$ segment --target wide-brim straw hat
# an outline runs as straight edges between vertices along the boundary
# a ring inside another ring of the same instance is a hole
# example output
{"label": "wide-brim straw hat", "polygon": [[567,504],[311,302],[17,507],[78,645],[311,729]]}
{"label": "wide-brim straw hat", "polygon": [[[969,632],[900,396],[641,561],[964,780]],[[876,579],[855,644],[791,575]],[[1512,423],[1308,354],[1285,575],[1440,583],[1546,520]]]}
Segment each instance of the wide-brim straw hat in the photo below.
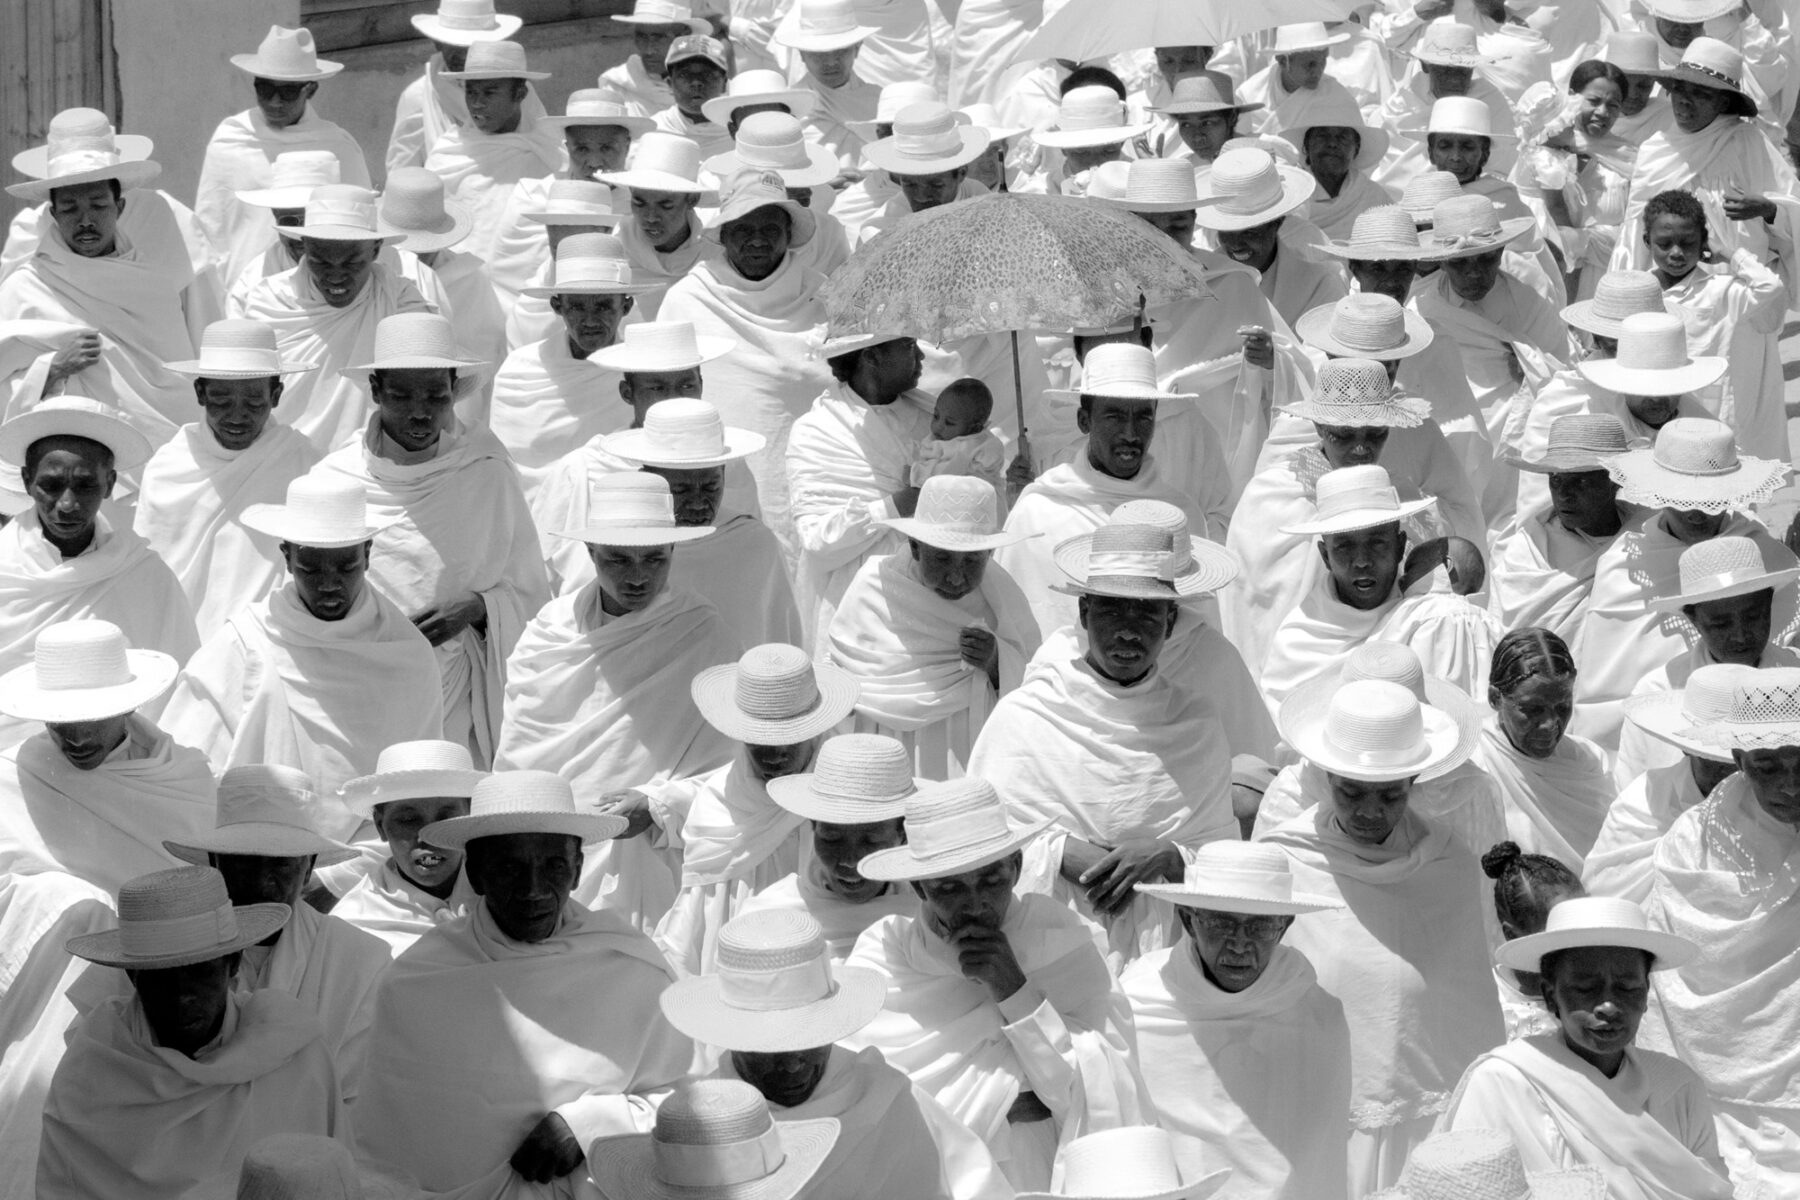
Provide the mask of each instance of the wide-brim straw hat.
{"label": "wide-brim straw hat", "polygon": [[1693,671],[1682,689],[1629,696],[1623,703],[1624,717],[1647,735],[1676,748],[1685,755],[1727,764],[1733,761],[1731,751],[1695,734],[1695,730],[1711,726],[1730,717],[1735,686],[1754,677],[1755,668],[1736,664],[1704,664]]}
{"label": "wide-brim straw hat", "polygon": [[1015,1200],[1204,1200],[1219,1191],[1231,1178],[1231,1168],[1208,1169],[1208,1162],[1220,1153],[1202,1140],[1147,1126],[1123,1126],[1075,1138],[1059,1155],[1061,1181],[1054,1192],[1019,1192]]}
{"label": "wide-brim straw hat", "polygon": [[101,444],[113,453],[115,471],[126,471],[145,464],[154,452],[150,440],[126,419],[117,408],[89,397],[66,394],[45,399],[30,409],[0,423],[0,462],[24,465],[30,445],[44,438],[60,436],[78,437]]}
{"label": "wide-brim straw hat", "polygon": [[903,845],[874,852],[858,862],[857,871],[869,880],[892,882],[932,879],[965,873],[1007,858],[1041,835],[1051,823],[1046,819],[1013,825],[995,788],[983,779],[967,777],[956,780],[926,784],[907,800],[903,821],[908,841]]}
{"label": "wide-brim straw hat", "polygon": [[347,809],[367,819],[379,804],[413,799],[470,797],[486,773],[475,769],[467,746],[436,738],[395,743],[381,750],[374,773],[350,779],[339,792]]}
{"label": "wide-brim straw hat", "polygon": [[1230,551],[1213,542],[1160,526],[1107,523],[1091,533],[1071,537],[1054,546],[1052,559],[1067,581],[1051,585],[1052,590],[1066,595],[1175,600],[1215,593],[1238,578],[1240,567]]}
{"label": "wide-brim straw hat", "polygon": [[1679,968],[1698,957],[1698,947],[1686,938],[1652,928],[1641,906],[1627,899],[1603,896],[1583,896],[1564,899],[1551,906],[1544,931],[1502,943],[1495,955],[1502,967],[1537,973],[1544,954],[1580,947],[1621,947],[1642,950],[1654,955],[1653,969]]}
{"label": "wide-brim straw hat", "polygon": [[1520,470],[1535,474],[1552,474],[1605,470],[1612,458],[1631,449],[1622,422],[1612,414],[1583,414],[1559,416],[1552,422],[1543,454],[1534,460],[1510,455],[1506,460]]}
{"label": "wide-brim straw hat", "polygon": [[1078,386],[1065,389],[1046,389],[1044,395],[1066,399],[1078,399],[1083,395],[1132,400],[1186,401],[1199,399],[1197,393],[1170,392],[1159,381],[1153,352],[1145,346],[1127,343],[1107,343],[1091,348],[1084,361]]}
{"label": "wide-brim straw hat", "polygon": [[265,378],[318,370],[318,364],[289,362],[283,359],[273,327],[263,322],[243,319],[224,319],[210,323],[203,331],[197,358],[163,363],[165,369],[188,378],[205,378],[231,380]]}
{"label": "wide-brim straw hat", "polygon": [[1093,173],[1096,181],[1111,168],[1118,168],[1124,186],[1117,195],[1105,195],[1091,182],[1088,197],[1130,213],[1161,213],[1195,211],[1201,206],[1192,164],[1183,160],[1150,158],[1123,162],[1101,164]]}
{"label": "wide-brim straw hat", "polygon": [[981,156],[991,143],[990,135],[983,129],[976,127],[940,101],[930,100],[907,106],[895,116],[890,136],[872,142],[863,148],[863,157],[869,164],[892,175],[913,176],[937,174],[969,165]]}
{"label": "wide-brim straw hat", "polygon": [[696,706],[707,723],[733,740],[750,745],[775,746],[798,744],[829,732],[852,714],[860,688],[854,676],[832,664],[812,661],[800,647],[771,642],[746,651],[738,661],[707,668],[695,676],[689,689]]}
{"label": "wide-brim straw hat", "polygon": [[613,209],[613,192],[611,186],[592,180],[552,180],[541,207],[522,212],[521,218],[534,224],[590,227],[609,230],[617,226],[627,214]]}
{"label": "wide-brim straw hat", "polygon": [[666,479],[651,473],[631,471],[608,473],[590,483],[586,521],[581,527],[550,531],[551,535],[592,545],[639,547],[680,544],[707,537],[717,530],[714,526],[680,526],[676,524],[671,490]]}
{"label": "wide-brim straw hat", "polygon": [[161,843],[170,854],[183,861],[205,866],[212,854],[289,858],[315,856],[317,866],[334,865],[358,856],[354,848],[318,834],[307,816],[322,809],[321,799],[309,775],[295,768],[273,764],[248,764],[227,768],[218,780],[216,799],[216,823],[214,829]]}
{"label": "wide-brim straw hat", "polygon": [[[1667,366],[1644,365],[1640,356],[1626,361],[1619,357],[1600,359],[1584,359],[1577,363],[1577,372],[1596,387],[1616,394],[1644,396],[1679,396],[1698,391],[1717,382],[1728,368],[1728,360],[1721,356],[1688,357],[1684,344],[1678,357],[1673,357]],[[1662,314],[1638,314],[1646,316],[1657,316]],[[1669,319],[1681,322],[1671,315]]]}
{"label": "wide-brim straw hat", "polygon": [[1358,214],[1354,221],[1350,238],[1316,244],[1313,249],[1328,256],[1353,261],[1417,261],[1422,255],[1418,234],[1418,227],[1412,215],[1395,203],[1371,207]]}
{"label": "wide-brim straw hat", "polygon": [[285,237],[329,241],[348,241],[390,243],[400,241],[405,234],[384,230],[379,219],[379,196],[370,189],[354,185],[338,184],[314,188],[305,204],[305,223],[296,227],[281,227],[279,232]]}
{"label": "wide-brim straw hat", "polygon": [[[1418,778],[1424,782],[1448,774],[1473,755],[1480,743],[1489,712],[1486,705],[1446,678],[1425,673],[1417,653],[1405,644],[1375,640],[1360,645],[1296,688],[1290,697],[1305,694],[1311,697],[1306,705],[1293,708],[1294,714],[1329,705],[1330,697],[1345,684],[1367,679],[1395,684],[1409,691],[1420,704],[1449,716],[1459,730],[1456,753],[1437,766],[1420,771]],[[1288,736],[1280,714],[1287,711],[1285,704],[1277,716],[1277,726],[1284,739]]]}
{"label": "wide-brim straw hat", "polygon": [[34,203],[47,201],[53,189],[116,179],[123,191],[142,186],[159,176],[162,167],[148,157],[154,147],[150,139],[115,133],[109,117],[96,109],[74,108],[57,113],[47,129],[45,144],[17,153],[12,160],[15,170],[32,178],[27,181],[6,186],[9,195]]}
{"label": "wide-brim straw hat", "polygon": [[673,0],[636,0],[630,13],[613,15],[610,20],[630,25],[671,26],[685,25],[691,34],[709,34],[712,29],[710,22],[693,16],[691,4],[677,2]]}
{"label": "wide-brim straw hat", "polygon": [[763,435],[725,425],[715,406],[703,399],[674,397],[653,404],[645,414],[643,426],[604,436],[601,448],[615,457],[644,466],[668,469],[700,469],[720,466],[756,453],[767,443]]}
{"label": "wide-brim straw hat", "polygon": [[738,343],[732,338],[696,333],[690,322],[656,321],[623,326],[618,343],[593,351],[590,360],[594,365],[622,373],[643,372],[673,372],[694,369],[731,353]]}
{"label": "wide-brim straw hat", "polygon": [[1397,205],[1411,217],[1417,229],[1422,230],[1432,223],[1437,205],[1445,200],[1462,194],[1462,185],[1455,175],[1445,171],[1427,170],[1421,172],[1405,185]]}
{"label": "wide-brim straw hat", "polygon": [[1235,95],[1234,83],[1230,76],[1218,71],[1204,70],[1177,78],[1169,92],[1169,99],[1162,104],[1149,106],[1149,111],[1171,116],[1220,112],[1244,112],[1262,110],[1265,104],[1240,102]]}
{"label": "wide-brim straw hat", "polygon": [[633,137],[656,127],[653,119],[632,114],[616,93],[603,88],[583,88],[571,92],[565,104],[565,113],[558,115],[548,114],[537,119],[541,126],[564,131],[572,127],[592,126],[597,127],[613,126],[623,128]]}
{"label": "wide-brim straw hat", "polygon": [[411,24],[422,35],[430,40],[452,45],[471,46],[480,42],[508,39],[523,26],[523,17],[496,12],[493,0],[440,0],[436,12],[415,15],[410,18]]}
{"label": "wide-brim straw hat", "polygon": [[31,662],[0,675],[0,714],[23,720],[58,724],[98,720],[133,712],[165,692],[173,683],[180,666],[173,657],[158,651],[128,648],[123,631],[108,621],[72,618],[44,628],[36,638]]}
{"label": "wide-brim straw hat", "polygon": [[1608,1194],[1607,1177],[1596,1167],[1584,1166],[1566,1170],[1527,1172],[1511,1133],[1479,1128],[1463,1128],[1434,1134],[1415,1147],[1397,1186],[1371,1194],[1369,1200],[1590,1200],[1604,1200]]}
{"label": "wide-brim straw hat", "polygon": [[400,235],[399,248],[418,254],[430,253],[449,248],[465,240],[473,226],[473,210],[460,201],[446,197],[443,180],[434,173],[421,168],[406,167],[390,171],[379,200],[377,227],[385,235]]}
{"label": "wide-brim straw hat", "polygon": [[1201,200],[1210,202],[1197,210],[1195,220],[1200,227],[1216,231],[1239,231],[1263,225],[1301,209],[1311,198],[1317,183],[1306,171],[1281,165],[1266,151],[1243,149],[1222,152],[1205,178],[1196,184]]}
{"label": "wide-brim straw hat", "polygon": [[444,849],[464,850],[470,841],[485,837],[540,833],[573,836],[585,844],[613,839],[625,831],[629,823],[621,817],[577,810],[569,782],[550,772],[531,770],[494,772],[478,782],[471,796],[469,814],[430,824],[420,832],[420,840]]}
{"label": "wide-brim straw hat", "polygon": [[525,48],[520,43],[509,40],[497,40],[478,43],[469,47],[463,70],[442,72],[442,78],[463,82],[489,80],[516,79],[530,81],[541,81],[551,78],[551,72],[529,70]]}
{"label": "wide-brim straw hat", "polygon": [[1295,890],[1290,861],[1282,850],[1268,844],[1228,840],[1201,845],[1185,872],[1181,883],[1138,883],[1135,890],[1164,899],[1179,906],[1253,915],[1298,915],[1343,907],[1342,902],[1329,896]]}
{"label": "wide-brim straw hat", "polygon": [[1606,467],[1621,490],[1621,499],[1647,507],[1722,512],[1752,506],[1770,497],[1783,486],[1792,469],[1786,462],[1739,455],[1731,427],[1706,418],[1677,418],[1665,424],[1652,447],[1627,451],[1609,460]]}
{"label": "wide-brim straw hat", "polygon": [[1436,337],[1430,323],[1420,314],[1397,303],[1390,297],[1373,293],[1353,293],[1333,303],[1320,305],[1301,314],[1293,329],[1307,345],[1338,357],[1371,359],[1382,362],[1412,357],[1430,347]]}
{"label": "wide-brim straw hat", "polygon": [[1433,227],[1420,235],[1422,257],[1425,261],[1441,262],[1477,256],[1501,249],[1529,234],[1535,225],[1531,217],[1501,218],[1498,209],[1488,197],[1476,194],[1462,194],[1441,201],[1433,208],[1430,219]]}
{"label": "wide-brim straw hat", "polygon": [[1296,690],[1279,706],[1278,723],[1285,739],[1296,752],[1323,771],[1360,781],[1383,782],[1430,774],[1440,776],[1469,757],[1473,749],[1454,715],[1422,702],[1403,686],[1383,680],[1357,679],[1334,686]]}
{"label": "wide-brim straw hat", "polygon": [[638,280],[622,242],[614,234],[597,230],[586,230],[565,236],[557,248],[547,281],[521,289],[524,295],[545,298],[561,295],[609,295],[634,296],[657,290],[662,285],[647,279]]}
{"label": "wide-brim straw hat", "polygon": [[1409,53],[1413,59],[1426,64],[1474,68],[1496,61],[1479,53],[1475,27],[1460,23],[1451,16],[1429,22]]}
{"label": "wide-brim straw hat", "polygon": [[975,476],[946,475],[930,477],[921,487],[913,516],[888,518],[879,522],[907,537],[941,549],[957,552],[989,551],[1017,543],[1036,535],[1004,530],[999,519],[997,491],[990,482]]}
{"label": "wide-brim straw hat", "polygon": [[1678,560],[1679,584],[1677,594],[1649,599],[1645,605],[1653,611],[1680,611],[1687,607],[1784,587],[1800,577],[1800,567],[1768,568],[1761,546],[1750,537],[1720,536],[1696,543],[1683,550]]}
{"label": "wide-brim straw hat", "polygon": [[1788,746],[1800,746],[1800,668],[1779,667],[1757,669],[1733,681],[1730,710],[1717,721],[1685,730],[1688,735],[1708,742],[1724,751],[1770,749]]}
{"label": "wide-brim straw hat", "polygon": [[318,59],[312,33],[305,28],[293,29],[273,24],[255,53],[231,55],[229,60],[231,65],[255,77],[281,82],[312,82],[329,78],[344,70],[344,63]]}
{"label": "wide-brim straw hat", "polygon": [[912,755],[901,741],[881,734],[851,733],[829,737],[820,747],[811,772],[771,779],[765,787],[771,799],[781,808],[809,820],[838,825],[873,824],[903,818],[907,799],[927,782],[914,776]]}
{"label": "wide-brim straw hat", "polygon": [[458,345],[454,327],[448,319],[435,312],[396,313],[379,321],[374,335],[371,361],[345,367],[343,374],[356,377],[380,370],[426,370],[445,369],[462,373],[490,364],[468,356]]}
{"label": "wide-brim straw hat", "polygon": [[810,89],[789,86],[779,71],[755,69],[740,72],[729,81],[727,93],[703,102],[702,115],[709,121],[724,127],[736,111],[744,107],[777,104],[783,106],[794,118],[804,118],[812,112],[819,99],[818,94]]}
{"label": "wide-brim straw hat", "polygon": [[1743,90],[1744,62],[1742,54],[1729,44],[1714,38],[1702,36],[1694,38],[1683,52],[1680,61],[1672,68],[1654,73],[1665,89],[1672,83],[1685,83],[1725,93],[1731,100],[1726,112],[1753,120],[1759,113],[1757,101]]}
{"label": "wide-brim straw hat", "polygon": [[1651,272],[1636,270],[1613,270],[1601,275],[1592,297],[1569,304],[1559,313],[1564,322],[1586,332],[1616,339],[1621,336],[1623,320],[1640,312],[1659,313],[1667,311],[1661,284]]}
{"label": "wide-brim straw hat", "polygon": [[1430,419],[1430,403],[1400,392],[1390,381],[1384,363],[1366,356],[1334,358],[1320,368],[1313,390],[1298,403],[1279,407],[1279,411],[1317,424],[1338,427],[1417,428]]}
{"label": "wide-brim straw hat", "polygon": [[815,187],[828,183],[841,172],[834,151],[808,141],[798,117],[784,113],[760,112],[746,117],[740,124],[735,136],[733,149],[707,159],[702,166],[720,180],[731,179],[742,171],[775,171],[789,188]]}
{"label": "wide-brim straw hat", "polygon": [[309,473],[289,482],[283,504],[261,503],[246,506],[238,521],[248,529],[292,544],[325,549],[350,547],[368,542],[396,519],[370,520],[365,491],[356,480]]}
{"label": "wide-brim straw hat", "polygon": [[168,969],[209,961],[252,947],[280,930],[292,915],[288,904],[268,903],[232,906],[221,874],[209,866],[179,866],[139,876],[122,885],[117,902],[118,924],[114,929],[73,937],[64,944],[69,954],[105,966],[128,970]]}
{"label": "wide-brim straw hat", "polygon": [[1315,536],[1347,532],[1398,522],[1435,505],[1431,496],[1412,501],[1401,501],[1386,470],[1377,463],[1340,468],[1325,473],[1315,486],[1315,514],[1306,521],[1280,527],[1279,532],[1292,535]]}
{"label": "wide-brim straw hat", "polygon": [[1055,116],[1038,126],[1032,136],[1041,145],[1057,149],[1080,149],[1125,143],[1145,135],[1152,129],[1151,122],[1133,122],[1128,106],[1111,88],[1101,85],[1075,87],[1062,96]]}

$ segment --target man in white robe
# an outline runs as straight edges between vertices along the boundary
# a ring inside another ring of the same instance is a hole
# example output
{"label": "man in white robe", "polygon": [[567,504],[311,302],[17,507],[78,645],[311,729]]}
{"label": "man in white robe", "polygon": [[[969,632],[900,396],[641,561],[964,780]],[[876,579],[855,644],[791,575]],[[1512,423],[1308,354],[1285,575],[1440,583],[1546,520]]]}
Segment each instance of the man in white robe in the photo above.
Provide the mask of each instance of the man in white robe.
{"label": "man in white robe", "polygon": [[1273,311],[1291,326],[1304,313],[1336,301],[1348,292],[1342,271],[1332,260],[1316,261],[1295,238],[1282,236],[1290,215],[1306,208],[1317,184],[1307,172],[1280,164],[1265,150],[1247,148],[1226,150],[1216,161],[1199,188],[1200,199],[1213,201],[1196,211],[1194,221],[1225,256],[1258,272],[1260,289]]}
{"label": "man in white robe", "polygon": [[278,274],[301,263],[304,249],[300,240],[281,231],[305,225],[306,207],[313,189],[342,183],[342,166],[336,155],[328,151],[296,151],[281,152],[270,162],[265,186],[235,192],[238,203],[265,212],[276,236],[260,253],[246,262],[237,275],[225,281],[227,312],[240,312],[251,288],[268,276]]}
{"label": "man in white robe", "polygon": [[772,42],[793,52],[803,69],[789,72],[799,86],[818,98],[805,118],[812,139],[833,153],[843,169],[853,170],[859,167],[864,140],[858,130],[876,117],[881,81],[872,82],[856,69],[864,43],[881,31],[864,21],[859,9],[825,0],[796,0],[774,32]]}
{"label": "man in white robe", "polygon": [[[475,44],[511,38],[524,24],[519,16],[495,12],[493,0],[470,0],[446,5],[440,0],[439,11],[416,14],[410,18],[414,28],[432,43],[435,51],[421,74],[406,85],[396,103],[394,119],[385,157],[387,170],[423,165],[439,138],[471,121],[461,85],[447,75],[463,69],[469,49]],[[542,103],[528,83],[527,113],[536,118],[545,114]]]}
{"label": "man in white robe", "polygon": [[692,5],[678,0],[637,0],[630,13],[610,15],[612,20],[629,26],[634,49],[624,62],[600,73],[599,86],[609,88],[620,94],[634,115],[649,118],[674,105],[674,96],[669,83],[666,57],[672,43],[680,37],[691,34],[710,34],[713,30],[711,23],[694,15]]}
{"label": "man in white robe", "polygon": [[635,139],[624,171],[598,174],[596,180],[630,193],[631,215],[616,228],[633,268],[634,277],[658,286],[643,297],[642,314],[646,320],[657,320],[668,289],[703,261],[720,255],[719,244],[706,236],[696,205],[712,188],[700,182],[701,162],[699,146],[689,139],[653,130]]}
{"label": "man in white robe", "polygon": [[489,410],[493,369],[505,356],[507,316],[500,303],[486,263],[463,248],[473,224],[472,212],[459,202],[447,200],[443,178],[423,168],[400,168],[390,173],[380,199],[379,219],[387,232],[404,235],[393,247],[403,276],[419,290],[433,311],[451,321],[460,344],[484,364],[478,386],[462,397],[458,412],[467,422],[485,421]]}
{"label": "man in white robe", "polygon": [[1315,101],[1319,93],[1338,94],[1356,104],[1344,84],[1327,71],[1334,48],[1351,40],[1349,32],[1318,22],[1280,25],[1271,44],[1268,64],[1247,75],[1240,88],[1241,99],[1266,107],[1255,123],[1258,133],[1281,134],[1289,127],[1292,114]]}
{"label": "man in white robe", "polygon": [[652,120],[658,131],[684,138],[696,144],[704,159],[732,150],[732,139],[725,126],[707,116],[707,103],[724,96],[728,86],[731,57],[725,42],[706,35],[684,35],[671,42],[665,61],[673,103],[653,115]]}
{"label": "man in white robe", "polygon": [[1358,107],[1341,92],[1321,90],[1294,107],[1281,134],[1299,153],[1303,164],[1315,180],[1315,189],[1301,215],[1325,237],[1339,241],[1351,237],[1356,218],[1369,208],[1391,204],[1398,199],[1397,189],[1374,182],[1371,176],[1388,149],[1387,131],[1367,125]]}

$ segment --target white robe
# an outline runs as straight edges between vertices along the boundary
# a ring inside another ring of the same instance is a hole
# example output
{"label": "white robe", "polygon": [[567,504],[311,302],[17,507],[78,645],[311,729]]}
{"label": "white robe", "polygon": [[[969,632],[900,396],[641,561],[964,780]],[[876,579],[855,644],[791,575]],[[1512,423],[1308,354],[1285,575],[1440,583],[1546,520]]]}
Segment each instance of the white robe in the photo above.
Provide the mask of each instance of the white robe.
{"label": "white robe", "polygon": [[638,55],[634,53],[628,56],[625,62],[601,72],[598,86],[617,92],[630,115],[648,118],[673,105],[674,97],[666,76],[658,77],[651,76]]}
{"label": "white robe", "polygon": [[741,913],[772,910],[805,912],[819,922],[833,961],[845,962],[863,931],[888,916],[916,917],[919,903],[907,883],[888,883],[873,899],[855,904],[841,899],[828,885],[825,868],[812,852],[810,834],[802,840],[798,870],[745,900]]}
{"label": "white robe", "polygon": [[572,355],[565,333],[559,328],[544,340],[511,351],[494,382],[489,424],[518,467],[529,498],[556,461],[601,435],[625,429],[632,423],[633,409],[617,392],[621,374]]}
{"label": "white robe", "polygon": [[451,323],[460,352],[483,365],[459,371],[459,376],[475,379],[475,385],[459,391],[456,410],[466,424],[485,424],[491,402],[492,378],[509,350],[506,335],[508,318],[498,299],[486,264],[475,256],[455,247],[438,251],[429,267],[412,251],[398,251],[400,274],[416,287],[432,309]]}
{"label": "white robe", "polygon": [[1746,247],[1732,253],[1728,266],[1698,267],[1663,293],[1665,307],[1683,319],[1690,355],[1726,357],[1729,366],[1722,380],[1696,394],[1711,415],[1734,428],[1739,446],[1763,454],[1786,445],[1786,407],[1777,401],[1785,386],[1780,344],[1786,312],[1795,299],[1792,289],[1764,263],[1757,260]]}
{"label": "white robe", "polygon": [[412,946],[424,933],[460,915],[476,899],[464,875],[459,873],[449,899],[440,899],[417,888],[401,875],[391,858],[382,858],[374,869],[363,875],[339,897],[330,915],[380,939],[395,959]]}
{"label": "white robe", "polygon": [[1592,848],[1606,813],[1617,792],[1603,751],[1590,740],[1566,733],[1548,759],[1533,759],[1518,752],[1490,717],[1476,750],[1476,759],[1498,786],[1505,806],[1507,836],[1525,852],[1551,856],[1579,875],[1587,852]]}
{"label": "white robe", "polygon": [[[398,167],[423,166],[437,142],[453,129],[467,125],[469,118],[462,81],[445,78],[446,67],[440,55],[434,54],[427,62],[421,75],[407,84],[396,102],[394,120],[386,153],[386,169],[389,174]],[[527,83],[528,94],[521,107],[522,120],[535,120],[547,114],[533,84]]]}
{"label": "white robe", "polygon": [[1572,644],[1586,616],[1598,562],[1624,530],[1647,515],[1634,505],[1620,504],[1621,530],[1611,535],[1589,535],[1566,528],[1547,504],[1527,511],[1522,504],[1511,523],[1496,535],[1489,556],[1489,610],[1505,628],[1542,627]]}
{"label": "white robe", "polygon": [[636,283],[658,285],[655,290],[639,294],[635,299],[633,314],[649,322],[661,319],[659,315],[669,287],[683,278],[701,262],[721,258],[722,251],[718,244],[704,237],[700,217],[690,213],[688,239],[667,254],[658,250],[641,232],[629,215],[616,226],[614,232],[624,246]]}
{"label": "white robe", "polygon": [[522,116],[517,131],[501,134],[484,133],[471,124],[460,124],[439,137],[426,156],[424,166],[443,179],[447,198],[458,200],[472,211],[474,217],[468,239],[462,244],[465,251],[485,261],[491,254],[502,224],[503,212],[515,184],[522,180],[564,170],[567,160],[560,129],[546,125],[534,118]]}
{"label": "white robe", "polygon": [[1594,845],[1586,857],[1580,877],[1590,894],[1622,898],[1642,905],[1649,900],[1655,878],[1653,858],[1658,843],[1679,816],[1702,801],[1688,758],[1682,756],[1672,765],[1654,767],[1625,784],[1609,808]]}

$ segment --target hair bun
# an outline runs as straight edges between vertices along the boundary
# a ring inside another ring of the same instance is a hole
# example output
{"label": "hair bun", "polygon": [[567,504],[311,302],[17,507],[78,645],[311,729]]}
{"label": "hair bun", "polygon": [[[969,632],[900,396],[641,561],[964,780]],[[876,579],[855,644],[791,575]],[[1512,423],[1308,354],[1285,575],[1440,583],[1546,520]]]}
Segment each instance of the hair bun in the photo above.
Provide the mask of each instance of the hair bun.
{"label": "hair bun", "polygon": [[1482,870],[1488,878],[1498,880],[1511,868],[1515,866],[1522,856],[1521,848],[1513,841],[1508,840],[1497,843],[1482,855],[1480,862]]}

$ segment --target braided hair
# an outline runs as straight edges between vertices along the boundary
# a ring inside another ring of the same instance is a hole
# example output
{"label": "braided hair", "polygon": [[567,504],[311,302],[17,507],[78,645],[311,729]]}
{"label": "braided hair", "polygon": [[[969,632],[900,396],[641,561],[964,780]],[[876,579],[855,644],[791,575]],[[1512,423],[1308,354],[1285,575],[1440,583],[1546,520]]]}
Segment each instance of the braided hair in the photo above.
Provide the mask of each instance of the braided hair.
{"label": "braided hair", "polygon": [[1576,665],[1569,647],[1559,635],[1542,627],[1529,626],[1509,631],[1497,644],[1492,657],[1489,673],[1489,688],[1509,697],[1515,689],[1531,677],[1541,676],[1558,680],[1573,679],[1576,674]]}
{"label": "braided hair", "polygon": [[1485,875],[1494,881],[1494,902],[1496,914],[1508,939],[1543,931],[1551,907],[1560,900],[1585,895],[1585,889],[1577,875],[1559,860],[1546,855],[1523,852],[1515,842],[1508,840],[1495,844],[1481,857],[1481,866]]}

